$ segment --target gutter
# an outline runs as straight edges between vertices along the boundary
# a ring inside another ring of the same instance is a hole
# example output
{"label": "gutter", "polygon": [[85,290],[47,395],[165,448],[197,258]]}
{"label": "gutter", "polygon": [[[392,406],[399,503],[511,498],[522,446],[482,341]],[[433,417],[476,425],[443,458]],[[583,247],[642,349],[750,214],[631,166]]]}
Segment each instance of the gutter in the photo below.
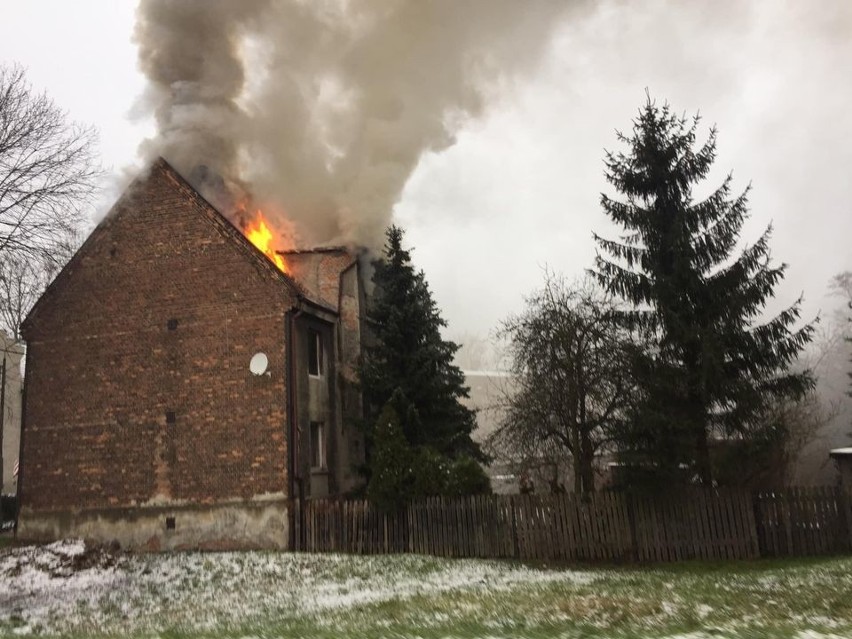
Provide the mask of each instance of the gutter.
{"label": "gutter", "polygon": [[296,514],[296,498],[300,506],[304,498],[303,480],[299,475],[298,442],[298,415],[296,383],[295,328],[297,318],[303,314],[303,310],[299,309],[295,311],[290,310],[286,313],[285,328],[285,342],[286,346],[285,363],[287,374],[287,409],[288,431],[287,435],[288,453],[288,495],[290,506],[288,539],[290,550],[296,550]]}

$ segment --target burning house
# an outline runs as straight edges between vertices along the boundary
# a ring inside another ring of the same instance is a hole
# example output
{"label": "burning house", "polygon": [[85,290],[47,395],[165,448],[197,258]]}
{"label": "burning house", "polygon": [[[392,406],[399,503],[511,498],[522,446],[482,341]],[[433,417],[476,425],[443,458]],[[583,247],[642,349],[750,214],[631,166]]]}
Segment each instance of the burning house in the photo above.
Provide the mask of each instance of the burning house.
{"label": "burning house", "polygon": [[353,381],[360,352],[365,296],[358,256],[343,247],[281,253],[271,252],[265,226],[257,224],[242,233],[162,159],[126,191],[37,303],[22,328],[28,346],[21,452],[19,536],[30,540],[77,536],[144,549],[260,547],[288,547],[291,542],[294,498],[342,494],[356,487],[364,447],[353,421],[361,415],[361,399]]}

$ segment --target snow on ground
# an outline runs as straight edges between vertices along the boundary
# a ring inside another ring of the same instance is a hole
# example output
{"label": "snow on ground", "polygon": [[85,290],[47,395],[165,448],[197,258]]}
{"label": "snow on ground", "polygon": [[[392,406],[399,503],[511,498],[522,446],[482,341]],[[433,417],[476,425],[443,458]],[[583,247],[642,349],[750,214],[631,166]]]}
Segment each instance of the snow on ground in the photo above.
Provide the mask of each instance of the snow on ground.
{"label": "snow on ground", "polygon": [[82,540],[57,541],[49,545],[25,547],[0,555],[0,621],[14,618],[38,620],[71,615],[78,605],[93,605],[127,578],[114,565],[115,559],[108,554],[97,552],[87,552]]}
{"label": "snow on ground", "polygon": [[236,625],[272,615],[279,617],[309,616],[360,605],[457,590],[499,590],[527,584],[569,579],[576,584],[589,583],[595,576],[590,572],[547,572],[484,561],[439,562],[425,557],[351,557],[339,555],[313,555],[267,552],[211,553],[179,553],[156,555],[111,554],[99,549],[86,550],[82,541],[76,540],[12,549],[0,557],[0,623],[13,624],[18,634],[63,632],[72,629],[77,630],[113,628],[116,623],[126,631],[156,631],[164,620],[184,620],[189,628],[204,630]]}
{"label": "snow on ground", "polygon": [[601,636],[637,636],[674,639],[700,639],[754,636],[793,639],[840,639],[852,629],[852,559],[795,564],[735,564],[719,569],[703,566],[584,570],[528,568],[511,562],[439,559],[414,555],[378,556],[311,555],[274,552],[186,553],[135,555],[87,547],[79,540],[0,550],[0,635],[120,635],[155,636],[172,633],[242,636],[286,636],[290,634],[358,636],[384,629],[394,637],[400,628],[433,628],[433,636],[450,637],[460,621],[469,631],[463,636],[522,637],[528,628],[575,628],[560,637]]}

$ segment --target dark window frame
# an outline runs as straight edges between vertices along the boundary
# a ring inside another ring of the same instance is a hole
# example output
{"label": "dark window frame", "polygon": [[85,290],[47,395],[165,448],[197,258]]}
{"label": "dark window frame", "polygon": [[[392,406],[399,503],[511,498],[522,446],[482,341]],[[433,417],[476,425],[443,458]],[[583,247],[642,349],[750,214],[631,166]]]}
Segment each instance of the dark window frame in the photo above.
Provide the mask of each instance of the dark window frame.
{"label": "dark window frame", "polygon": [[316,421],[309,422],[310,456],[311,471],[323,471],[327,470],[327,435],[324,422]]}
{"label": "dark window frame", "polygon": [[324,373],[324,346],[321,332],[314,329],[308,329],[308,375],[312,377],[323,377]]}

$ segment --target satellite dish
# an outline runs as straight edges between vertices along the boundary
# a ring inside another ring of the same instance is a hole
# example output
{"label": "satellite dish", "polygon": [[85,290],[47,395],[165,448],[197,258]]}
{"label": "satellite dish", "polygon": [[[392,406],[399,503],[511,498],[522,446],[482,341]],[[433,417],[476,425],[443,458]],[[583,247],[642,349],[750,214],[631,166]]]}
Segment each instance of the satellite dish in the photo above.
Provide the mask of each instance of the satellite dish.
{"label": "satellite dish", "polygon": [[266,354],[262,352],[258,352],[251,358],[249,367],[251,372],[255,375],[263,375],[267,371],[268,363],[268,359]]}

